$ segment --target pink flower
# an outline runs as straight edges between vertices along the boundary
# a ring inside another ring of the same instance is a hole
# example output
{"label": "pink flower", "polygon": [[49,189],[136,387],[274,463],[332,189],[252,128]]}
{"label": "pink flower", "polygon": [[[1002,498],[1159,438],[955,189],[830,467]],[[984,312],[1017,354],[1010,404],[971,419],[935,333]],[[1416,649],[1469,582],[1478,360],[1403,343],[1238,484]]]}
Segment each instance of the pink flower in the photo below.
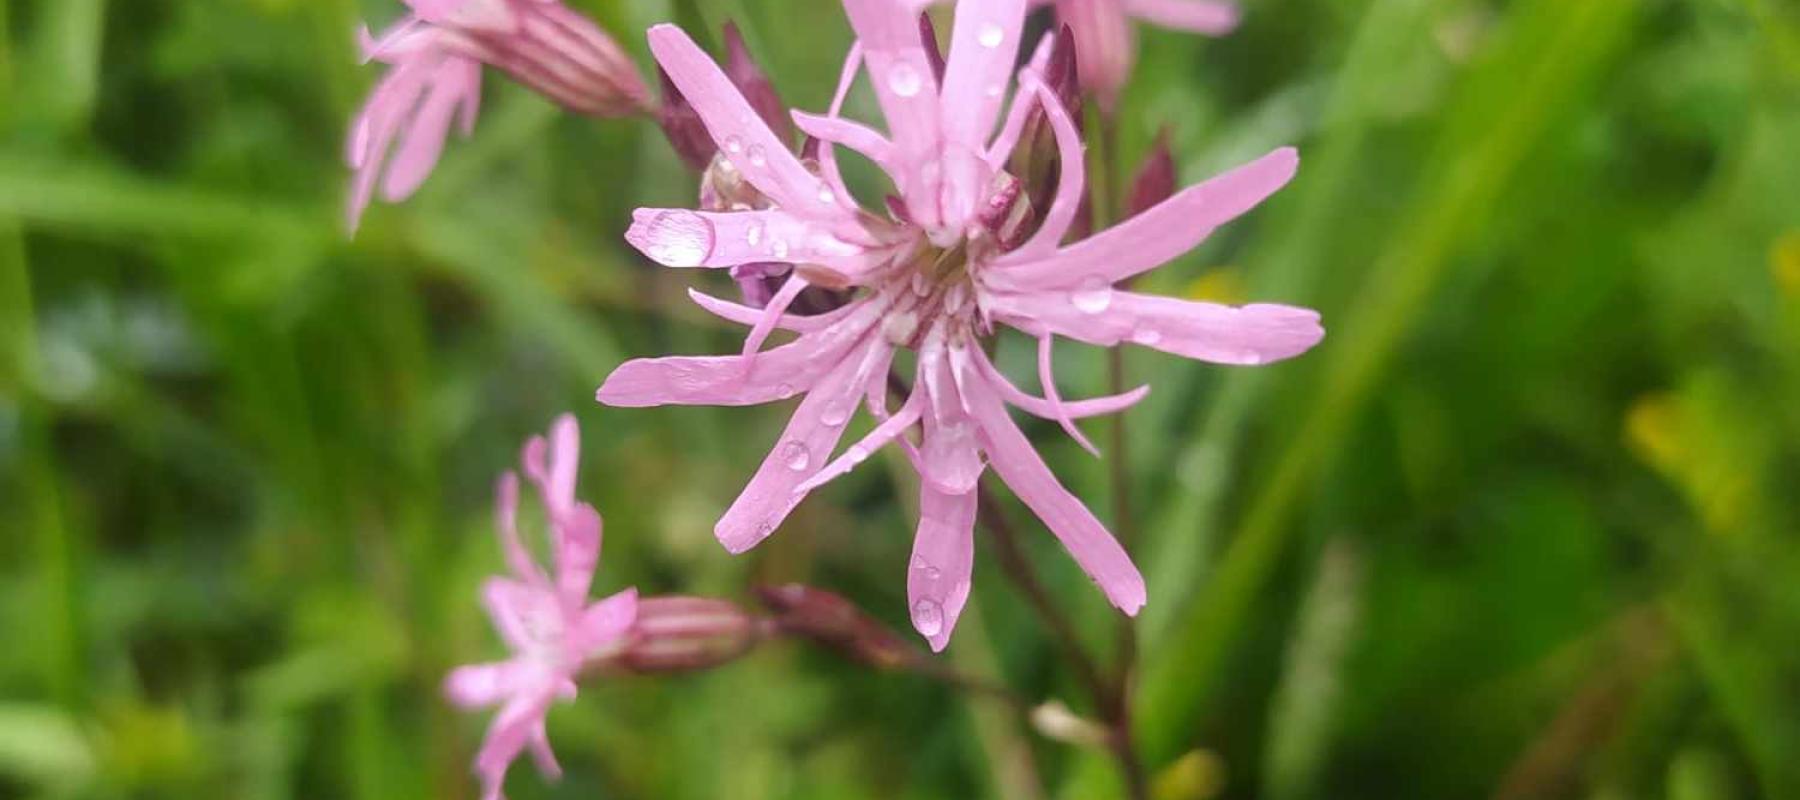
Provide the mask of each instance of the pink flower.
{"label": "pink flower", "polygon": [[391,65],[352,124],[345,157],[355,173],[348,210],[349,224],[353,232],[379,184],[383,199],[394,203],[411,195],[435,166],[454,119],[466,137],[472,130],[479,105],[481,63],[491,64],[571,111],[594,116],[622,116],[647,111],[647,95],[633,63],[606,33],[556,0],[405,0],[412,12],[375,38],[365,29],[359,33],[363,58]]}
{"label": "pink flower", "polygon": [[[1288,147],[1176,194],[1122,224],[1075,244],[1063,245],[1083,193],[1082,144],[1073,121],[1038,78],[1047,46],[1018,74],[1018,91],[1001,122],[1027,0],[964,0],[958,4],[950,51],[940,79],[908,6],[895,0],[846,0],[846,8],[858,37],[828,115],[793,114],[800,129],[821,141],[817,175],[787,151],[710,60],[676,27],[651,29],[651,50],[737,168],[773,205],[734,213],[641,208],[626,238],[652,259],[673,267],[716,267],[771,261],[793,263],[795,273],[762,311],[692,292],[703,308],[752,327],[742,355],[638,360],[621,365],[597,392],[599,401],[616,406],[679,404],[749,405],[805,395],[779,442],[714,530],[728,551],[742,552],[769,535],[810,490],[854,467],[883,445],[898,442],[921,474],[921,516],[907,578],[912,624],[936,650],[944,647],[970,592],[977,480],[989,466],[1048,527],[1117,608],[1134,615],[1147,599],[1142,577],[1123,549],[1093,514],[1056,479],[1007,412],[1007,405],[1056,421],[1086,446],[1072,419],[1124,410],[1148,390],[1076,402],[1060,400],[1050,373],[1050,345],[1056,334],[1105,347],[1128,342],[1215,363],[1261,364],[1303,353],[1323,336],[1316,312],[1265,303],[1240,308],[1118,291],[1112,285],[1174,259],[1281,187],[1294,173],[1298,157]],[[1018,181],[1001,171],[1032,108],[1043,108],[1057,137],[1063,176],[1047,210],[1023,209]],[[997,322],[1038,338],[1043,398],[1020,390],[996,369],[983,349]],[[884,169],[899,192],[886,219],[860,209],[837,173],[835,146],[850,147]],[[887,121],[886,134],[837,116],[845,93],[864,64]],[[851,303],[825,314],[805,318],[784,313],[794,295],[811,284],[859,289]],[[889,367],[902,347],[917,354],[911,393],[896,410],[886,402]],[[867,436],[831,458],[859,402],[878,423]],[[799,334],[792,342],[757,353],[776,326]],[[1021,211],[1035,215],[1036,229],[1026,230]]]}
{"label": "pink flower", "polygon": [[553,424],[551,444],[536,436],[525,445],[522,461],[527,477],[535,484],[544,509],[555,571],[541,569],[520,538],[517,528],[518,480],[510,471],[499,480],[497,517],[501,541],[512,575],[490,579],[483,587],[483,599],[498,632],[514,653],[506,661],[460,667],[450,674],[444,687],[451,701],[465,707],[500,706],[474,763],[486,799],[497,800],[508,765],[528,746],[541,772],[555,779],[561,772],[546,737],[545,716],[552,702],[576,697],[575,678],[586,666],[616,654],[630,642],[628,634],[636,618],[637,594],[632,588],[590,604],[587,598],[600,551],[602,522],[594,508],[573,499],[580,437],[574,417],[565,414]]}

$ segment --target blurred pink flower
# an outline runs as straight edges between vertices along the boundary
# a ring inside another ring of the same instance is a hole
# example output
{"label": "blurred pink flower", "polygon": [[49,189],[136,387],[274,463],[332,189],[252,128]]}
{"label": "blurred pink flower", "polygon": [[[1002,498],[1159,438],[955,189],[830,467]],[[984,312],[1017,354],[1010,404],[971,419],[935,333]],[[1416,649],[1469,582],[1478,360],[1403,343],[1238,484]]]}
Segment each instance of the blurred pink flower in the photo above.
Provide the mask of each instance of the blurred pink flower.
{"label": "blurred pink flower", "polygon": [[500,706],[475,760],[475,770],[482,780],[484,799],[500,798],[504,775],[511,762],[529,746],[540,771],[553,779],[561,773],[546,736],[545,716],[552,702],[576,697],[575,679],[585,666],[614,655],[626,646],[636,617],[637,595],[631,588],[590,604],[588,595],[600,552],[602,521],[596,509],[573,499],[579,451],[579,431],[572,415],[563,415],[553,424],[550,442],[535,436],[523,448],[523,468],[538,492],[545,515],[554,571],[541,569],[521,539],[517,529],[518,479],[509,471],[498,482],[497,518],[500,538],[512,575],[490,579],[483,587],[483,599],[498,632],[514,653],[506,661],[459,667],[448,676],[444,689],[451,700],[462,707]]}
{"label": "blurred pink flower", "polygon": [[481,63],[489,63],[571,111],[594,116],[620,116],[648,112],[647,94],[634,64],[612,38],[586,18],[555,0],[404,0],[412,12],[375,37],[365,29],[358,33],[363,58],[391,65],[352,123],[345,156],[355,174],[347,213],[350,229],[355,230],[378,185],[383,199],[394,203],[411,195],[436,165],[453,120],[467,137],[472,130],[479,105]]}
{"label": "blurred pink flower", "polygon": [[[1303,353],[1323,336],[1316,312],[1282,305],[1227,306],[1117,291],[1112,285],[1168,262],[1281,187],[1294,173],[1298,157],[1286,147],[1169,198],[1110,230],[1064,246],[1083,193],[1082,142],[1072,119],[1039,77],[1049,47],[1042,45],[1024,69],[1003,122],[1001,112],[1019,44],[1026,0],[965,0],[958,4],[950,52],[940,75],[910,7],[900,0],[845,0],[857,38],[827,115],[793,114],[802,131],[822,141],[816,174],[786,150],[717,66],[679,29],[665,25],[650,30],[650,47],[728,159],[773,205],[738,213],[641,208],[626,238],[652,259],[672,267],[722,267],[772,261],[794,264],[794,274],[762,310],[691,292],[702,307],[752,328],[739,356],[659,358],[627,362],[607,378],[596,398],[615,407],[678,404],[749,405],[805,395],[778,444],[714,530],[728,551],[744,552],[770,534],[811,489],[849,470],[886,444],[898,442],[921,474],[921,517],[907,578],[912,625],[936,650],[944,647],[970,592],[977,480],[990,464],[1121,610],[1134,615],[1147,600],[1143,579],[1127,554],[1095,516],[1057,480],[1006,411],[1007,404],[1055,421],[1091,450],[1071,420],[1125,409],[1148,390],[1076,402],[1061,401],[1050,373],[1050,346],[1055,334],[1106,347],[1128,342],[1215,363],[1261,364]],[[1018,181],[1002,170],[1033,107],[1047,113],[1061,155],[1062,177],[1047,211],[1024,208]],[[1038,338],[1043,397],[1026,394],[995,369],[982,347],[997,321]],[[835,146],[849,147],[885,170],[899,193],[883,219],[860,208],[837,172]],[[850,84],[865,64],[888,126],[885,134],[837,115]],[[816,317],[784,313],[795,295],[813,285],[861,290],[848,305]],[[901,347],[917,353],[911,393],[896,411],[887,402],[889,367]],[[835,460],[831,457],[859,401],[879,424]],[[777,326],[799,334],[791,343],[757,352]],[[917,443],[905,436],[917,424]]]}
{"label": "blurred pink flower", "polygon": [[1110,111],[1129,76],[1136,57],[1136,46],[1130,20],[1134,18],[1167,28],[1215,36],[1227,34],[1238,25],[1240,13],[1235,4],[1208,0],[1034,0],[1034,4],[1054,4],[1058,21],[1070,27],[1075,41],[1078,71],[1082,87],[1095,96],[1104,110]]}

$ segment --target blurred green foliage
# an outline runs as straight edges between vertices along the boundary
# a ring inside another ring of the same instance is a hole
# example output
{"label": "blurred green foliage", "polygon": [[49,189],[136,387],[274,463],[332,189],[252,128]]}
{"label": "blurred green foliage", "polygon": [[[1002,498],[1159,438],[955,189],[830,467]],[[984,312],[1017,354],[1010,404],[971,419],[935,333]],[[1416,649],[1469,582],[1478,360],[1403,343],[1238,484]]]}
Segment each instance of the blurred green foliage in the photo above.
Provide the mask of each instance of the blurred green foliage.
{"label": "blurred green foliage", "polygon": [[[1150,280],[1159,292],[1312,304],[1326,314],[1326,344],[1299,360],[1259,370],[1218,369],[1132,351],[1126,369],[1157,391],[1127,418],[1137,554],[1151,581],[1134,710],[1160,798],[1800,798],[1800,104],[1800,8],[1785,0],[1250,0],[1243,29],[1219,42],[1148,30],[1115,156],[1129,164],[1166,124],[1187,182],[1284,142],[1302,147],[1301,176],[1273,201]],[[473,796],[466,765],[485,719],[449,710],[436,691],[448,666],[497,655],[473,589],[500,561],[489,528],[490,481],[558,410],[577,409],[587,434],[582,489],[610,523],[600,585],[742,597],[752,582],[802,580],[834,588],[901,625],[911,516],[901,470],[863,470],[822,491],[754,555],[729,558],[710,539],[711,522],[745,481],[787,412],[783,408],[616,410],[591,405],[592,387],[624,357],[733,348],[732,333],[685,305],[682,276],[653,271],[618,238],[636,204],[683,204],[695,189],[651,125],[572,119],[490,72],[484,116],[411,203],[374,209],[355,242],[342,235],[340,134],[375,72],[354,64],[353,26],[392,19],[399,3],[349,0],[5,0],[0,6],[0,624],[0,797],[436,798]],[[596,682],[550,720],[570,776],[552,786],[517,768],[516,798],[1104,797],[1119,791],[1105,756],[1045,741],[1002,710],[915,677],[876,674],[783,645],[704,676]],[[576,2],[621,33],[670,17],[711,31],[736,18],[791,104],[821,107],[849,34],[831,0],[641,2]],[[946,659],[1083,712],[1084,697],[982,545],[975,600]],[[1098,648],[1111,641],[1112,612],[1045,535],[1031,553]],[[1063,476],[1098,509],[1110,508],[1105,468],[1042,424],[1031,429]],[[1101,354],[1066,347],[1065,397],[1105,387]],[[1007,341],[1000,357],[1023,366],[1029,349]]]}

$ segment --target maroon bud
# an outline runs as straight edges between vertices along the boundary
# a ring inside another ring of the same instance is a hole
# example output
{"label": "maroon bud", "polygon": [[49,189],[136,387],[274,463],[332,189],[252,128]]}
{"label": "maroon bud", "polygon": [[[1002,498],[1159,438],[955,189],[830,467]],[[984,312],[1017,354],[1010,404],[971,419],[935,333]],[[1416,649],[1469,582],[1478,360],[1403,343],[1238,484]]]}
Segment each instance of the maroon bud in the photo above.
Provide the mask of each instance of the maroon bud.
{"label": "maroon bud", "polygon": [[921,41],[936,82],[941,85],[943,81],[946,67],[944,56],[939,45],[935,27],[928,13],[921,13],[919,17],[919,26]]}
{"label": "maroon bud", "polygon": [[681,596],[640,598],[637,605],[637,619],[632,629],[630,642],[614,660],[617,665],[632,672],[645,673],[686,672],[718,666],[741,657],[762,638],[761,622],[733,603],[719,599]]}
{"label": "maroon bud", "polygon": [[[1009,160],[1008,170],[1022,179],[1027,206],[1035,212],[1048,208],[1060,179],[1060,151],[1048,118],[1041,108],[1034,108],[1023,127],[1020,142]],[[1052,95],[1069,113],[1079,127],[1081,120],[1081,101],[1074,38],[1067,25],[1061,27],[1053,40],[1043,71],[1042,78]],[[1023,232],[1028,235],[1036,225],[1027,223]]]}
{"label": "maroon bud", "polygon": [[1155,140],[1135,174],[1127,197],[1126,216],[1131,217],[1143,212],[1169,198],[1175,191],[1176,169],[1169,141],[1169,129],[1165,126],[1159,130]]}
{"label": "maroon bud", "polygon": [[751,57],[738,28],[733,22],[724,24],[723,36],[726,50],[725,71],[728,77],[760,117],[783,142],[792,142],[793,128],[787,110],[767,76]]}
{"label": "maroon bud", "polygon": [[659,68],[658,73],[660,80],[663,101],[657,111],[658,122],[671,146],[684,163],[696,171],[704,171],[712,161],[717,149],[714,142],[699,116],[671,81],[666,73]]}
{"label": "maroon bud", "polygon": [[759,587],[756,591],[763,604],[775,614],[775,624],[782,632],[804,638],[831,649],[848,658],[881,669],[896,669],[918,659],[917,651],[902,637],[864,612],[848,600],[834,593],[798,584],[771,587]]}

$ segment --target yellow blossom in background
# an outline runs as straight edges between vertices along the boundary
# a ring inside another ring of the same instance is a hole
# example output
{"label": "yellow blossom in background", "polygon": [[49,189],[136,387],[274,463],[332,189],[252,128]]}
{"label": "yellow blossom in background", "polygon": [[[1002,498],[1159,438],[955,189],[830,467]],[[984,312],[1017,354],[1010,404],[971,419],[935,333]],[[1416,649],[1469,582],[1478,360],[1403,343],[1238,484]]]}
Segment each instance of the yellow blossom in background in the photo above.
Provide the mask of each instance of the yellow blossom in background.
{"label": "yellow blossom in background", "polygon": [[1800,230],[1788,231],[1777,239],[1770,250],[1770,268],[1777,286],[1782,293],[1790,298],[1800,298]]}
{"label": "yellow blossom in background", "polygon": [[1189,282],[1183,292],[1183,296],[1189,299],[1227,304],[1242,304],[1250,301],[1249,295],[1241,270],[1234,266],[1225,265],[1211,269]]}

